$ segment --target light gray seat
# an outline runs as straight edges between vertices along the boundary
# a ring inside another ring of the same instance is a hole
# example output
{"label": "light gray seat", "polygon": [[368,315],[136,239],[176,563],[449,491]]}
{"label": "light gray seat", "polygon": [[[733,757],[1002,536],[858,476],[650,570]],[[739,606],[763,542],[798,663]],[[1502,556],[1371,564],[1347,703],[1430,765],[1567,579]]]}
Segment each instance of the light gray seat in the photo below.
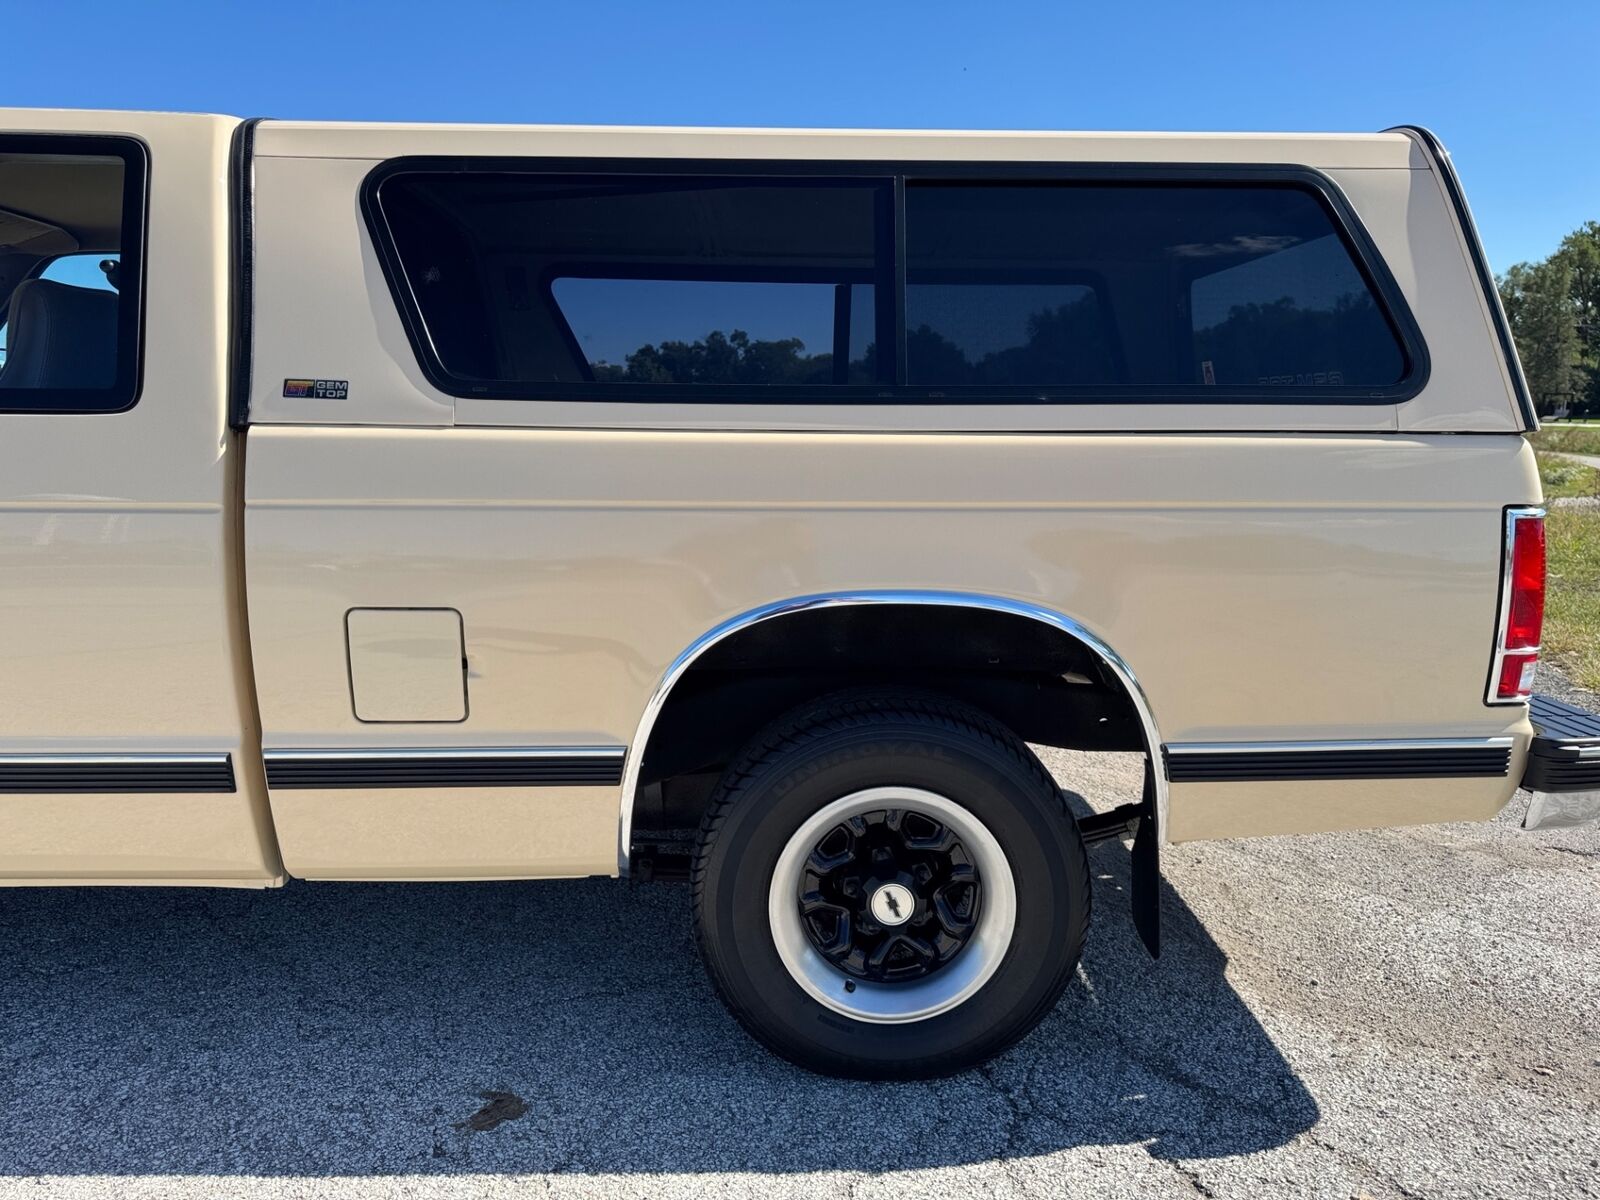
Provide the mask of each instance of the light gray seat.
{"label": "light gray seat", "polygon": [[118,294],[106,290],[85,288],[34,278],[18,284],[11,296],[7,324],[7,357],[0,374],[0,389],[73,389],[109,387],[116,381]]}

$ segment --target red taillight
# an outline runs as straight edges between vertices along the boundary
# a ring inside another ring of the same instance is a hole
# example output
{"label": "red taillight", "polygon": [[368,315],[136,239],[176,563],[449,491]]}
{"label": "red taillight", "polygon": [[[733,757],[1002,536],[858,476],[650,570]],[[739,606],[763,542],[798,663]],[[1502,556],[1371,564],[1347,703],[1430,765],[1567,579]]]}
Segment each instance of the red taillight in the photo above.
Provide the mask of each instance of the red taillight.
{"label": "red taillight", "polygon": [[1502,600],[1489,699],[1493,702],[1516,702],[1530,696],[1541,637],[1545,597],[1546,551],[1543,509],[1510,509],[1506,515],[1506,545]]}
{"label": "red taillight", "polygon": [[1531,692],[1538,654],[1527,654],[1507,655],[1502,659],[1497,685],[1496,698],[1502,700],[1514,700],[1527,697]]}
{"label": "red taillight", "polygon": [[1523,516],[1512,520],[1509,608],[1509,614],[1504,645],[1506,649],[1539,648],[1544,608],[1546,565],[1546,554],[1544,520],[1542,516]]}

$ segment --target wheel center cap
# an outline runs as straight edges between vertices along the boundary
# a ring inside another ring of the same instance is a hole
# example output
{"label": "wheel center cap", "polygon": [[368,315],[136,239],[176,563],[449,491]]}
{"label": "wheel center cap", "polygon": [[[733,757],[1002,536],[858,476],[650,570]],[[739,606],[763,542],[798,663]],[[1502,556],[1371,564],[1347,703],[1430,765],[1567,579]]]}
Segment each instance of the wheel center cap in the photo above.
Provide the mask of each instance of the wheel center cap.
{"label": "wheel center cap", "polygon": [[899,883],[886,883],[877,888],[871,895],[869,904],[873,917],[881,924],[887,926],[898,926],[909,920],[913,914],[915,906],[915,898],[909,888]]}

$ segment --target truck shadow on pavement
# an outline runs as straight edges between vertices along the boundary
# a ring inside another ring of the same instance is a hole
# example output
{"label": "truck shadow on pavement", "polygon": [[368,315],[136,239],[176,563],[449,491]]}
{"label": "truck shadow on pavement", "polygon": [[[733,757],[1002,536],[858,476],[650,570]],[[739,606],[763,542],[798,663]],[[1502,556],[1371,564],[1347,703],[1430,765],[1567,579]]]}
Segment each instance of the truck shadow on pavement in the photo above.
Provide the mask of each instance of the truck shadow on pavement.
{"label": "truck shadow on pavement", "polygon": [[770,1056],[748,1039],[714,999],[692,947],[687,888],[596,880],[537,884],[291,885],[280,892],[85,889],[0,892],[0,1174],[391,1175],[395,1174],[882,1171],[1032,1156],[1084,1144],[1143,1144],[1160,1159],[1236,1155],[1283,1144],[1318,1121],[1318,1106],[1224,977],[1224,956],[1173,890],[1163,889],[1164,957],[1147,960],[1127,916],[1127,852],[1115,842],[1091,852],[1097,913],[1081,976],[1039,1031],[985,1070],[926,1084],[858,1084],[813,1077]]}

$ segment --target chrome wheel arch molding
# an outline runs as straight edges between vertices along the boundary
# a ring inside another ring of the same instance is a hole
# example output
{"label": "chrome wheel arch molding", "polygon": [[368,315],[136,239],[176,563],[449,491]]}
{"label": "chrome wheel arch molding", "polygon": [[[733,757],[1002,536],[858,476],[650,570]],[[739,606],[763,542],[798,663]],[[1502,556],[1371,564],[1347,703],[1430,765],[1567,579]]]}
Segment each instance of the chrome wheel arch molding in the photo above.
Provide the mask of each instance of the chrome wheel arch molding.
{"label": "chrome wheel arch molding", "polygon": [[644,710],[626,754],[620,795],[619,875],[628,875],[633,815],[643,758],[656,723],[677,683],[702,655],[729,637],[759,623],[797,613],[826,608],[867,605],[903,605],[979,609],[1027,618],[1045,624],[1079,641],[1095,653],[1127,692],[1139,715],[1154,778],[1158,837],[1165,842],[1167,822],[1168,783],[1161,759],[1162,742],[1153,710],[1130,665],[1102,638],[1075,619],[1032,602],[988,594],[931,590],[872,589],[807,595],[769,603],[735,615],[702,634],[673,661],[654,690]]}

